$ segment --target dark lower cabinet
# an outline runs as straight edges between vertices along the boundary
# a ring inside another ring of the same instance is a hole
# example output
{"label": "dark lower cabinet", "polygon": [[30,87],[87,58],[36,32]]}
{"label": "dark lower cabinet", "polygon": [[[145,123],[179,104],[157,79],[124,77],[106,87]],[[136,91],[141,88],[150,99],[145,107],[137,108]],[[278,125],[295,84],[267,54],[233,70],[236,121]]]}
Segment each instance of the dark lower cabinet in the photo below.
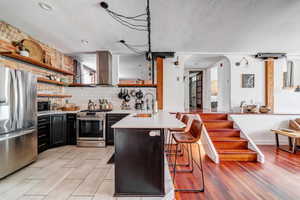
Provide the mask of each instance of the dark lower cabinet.
{"label": "dark lower cabinet", "polygon": [[54,114],[56,115],[51,115],[39,116],[38,119],[38,152],[40,153],[52,147],[55,147],[65,145],[76,145],[76,114]]}
{"label": "dark lower cabinet", "polygon": [[67,132],[66,119],[66,115],[64,114],[58,114],[54,115],[51,115],[51,120],[50,145],[52,147],[63,145],[66,145],[67,141]]}
{"label": "dark lower cabinet", "polygon": [[70,145],[75,145],[77,144],[76,133],[76,114],[67,114],[67,144]]}
{"label": "dark lower cabinet", "polygon": [[127,116],[129,114],[125,113],[127,114],[118,114],[112,113],[114,114],[106,114],[106,145],[114,145],[114,129],[110,127],[114,124],[119,121],[123,118]]}
{"label": "dark lower cabinet", "polygon": [[50,144],[50,116],[48,115],[46,116],[39,116],[38,119],[38,129],[37,127],[38,133],[38,153],[40,153],[48,149]]}

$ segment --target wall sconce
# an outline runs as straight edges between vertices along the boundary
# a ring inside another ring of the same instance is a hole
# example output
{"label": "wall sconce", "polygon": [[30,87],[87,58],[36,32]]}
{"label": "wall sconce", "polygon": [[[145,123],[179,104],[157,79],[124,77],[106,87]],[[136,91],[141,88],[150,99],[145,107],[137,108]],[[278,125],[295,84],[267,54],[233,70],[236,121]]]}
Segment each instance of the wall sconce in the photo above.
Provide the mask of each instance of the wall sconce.
{"label": "wall sconce", "polygon": [[240,61],[235,63],[236,66],[240,66],[241,65],[243,61],[245,61],[245,65],[249,65],[249,62],[244,56]]}

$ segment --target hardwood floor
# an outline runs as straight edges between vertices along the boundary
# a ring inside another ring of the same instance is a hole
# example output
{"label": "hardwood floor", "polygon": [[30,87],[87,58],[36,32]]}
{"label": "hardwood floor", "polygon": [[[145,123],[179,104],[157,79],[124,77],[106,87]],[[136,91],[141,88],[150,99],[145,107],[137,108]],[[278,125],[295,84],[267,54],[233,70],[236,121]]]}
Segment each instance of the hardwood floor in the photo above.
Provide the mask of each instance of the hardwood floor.
{"label": "hardwood floor", "polygon": [[[204,160],[205,192],[203,193],[176,193],[176,200],[195,200],[202,199],[225,200],[276,200],[280,199],[285,200],[300,200],[300,152],[294,155],[277,149],[273,146],[259,146],[265,155],[266,160],[264,164],[253,162],[223,162],[219,164],[215,164],[208,158],[203,156]],[[176,183],[177,187],[187,186],[190,187],[199,187],[198,183],[201,183],[200,174],[198,170],[196,170],[194,176],[187,173],[177,174]]]}

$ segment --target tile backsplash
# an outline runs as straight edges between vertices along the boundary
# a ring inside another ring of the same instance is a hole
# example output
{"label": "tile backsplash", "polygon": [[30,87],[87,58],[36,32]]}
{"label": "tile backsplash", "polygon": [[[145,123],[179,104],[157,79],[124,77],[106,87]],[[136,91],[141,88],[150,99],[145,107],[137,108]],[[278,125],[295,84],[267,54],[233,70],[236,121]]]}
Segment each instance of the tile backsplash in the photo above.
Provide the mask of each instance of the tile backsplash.
{"label": "tile backsplash", "polygon": [[[120,110],[121,106],[122,100],[118,98],[118,92],[119,94],[121,88],[115,87],[68,87],[70,88],[65,88],[65,93],[68,94],[72,95],[72,98],[68,98],[70,103],[74,103],[79,106],[80,106],[81,109],[87,109],[87,105],[89,98],[93,101],[98,104],[98,100],[101,99],[106,99],[113,104],[113,109],[116,110]],[[134,90],[139,91],[137,90],[141,89],[144,95],[147,93],[152,93],[156,99],[156,90],[155,88],[127,88],[129,91]],[[129,104],[132,109],[134,109],[135,99],[135,97],[131,97]]]}

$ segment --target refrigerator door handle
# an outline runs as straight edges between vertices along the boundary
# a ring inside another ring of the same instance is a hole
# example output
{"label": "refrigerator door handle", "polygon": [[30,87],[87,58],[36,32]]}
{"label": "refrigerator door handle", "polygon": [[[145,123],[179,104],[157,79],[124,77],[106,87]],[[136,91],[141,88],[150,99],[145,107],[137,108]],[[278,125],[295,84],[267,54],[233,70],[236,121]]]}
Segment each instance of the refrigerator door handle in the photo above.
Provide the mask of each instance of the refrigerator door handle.
{"label": "refrigerator door handle", "polygon": [[12,125],[13,126],[15,130],[17,128],[18,118],[18,88],[15,71],[13,70],[11,70],[12,89],[11,98],[12,96],[11,103],[12,101],[11,108]]}
{"label": "refrigerator door handle", "polygon": [[18,96],[18,106],[17,125],[17,129],[21,129],[25,127],[23,127],[24,117],[24,100],[25,102],[24,95],[24,91],[25,89],[24,84],[26,84],[24,79],[23,81],[23,76],[22,76],[24,72],[20,71],[16,71],[17,90]]}

